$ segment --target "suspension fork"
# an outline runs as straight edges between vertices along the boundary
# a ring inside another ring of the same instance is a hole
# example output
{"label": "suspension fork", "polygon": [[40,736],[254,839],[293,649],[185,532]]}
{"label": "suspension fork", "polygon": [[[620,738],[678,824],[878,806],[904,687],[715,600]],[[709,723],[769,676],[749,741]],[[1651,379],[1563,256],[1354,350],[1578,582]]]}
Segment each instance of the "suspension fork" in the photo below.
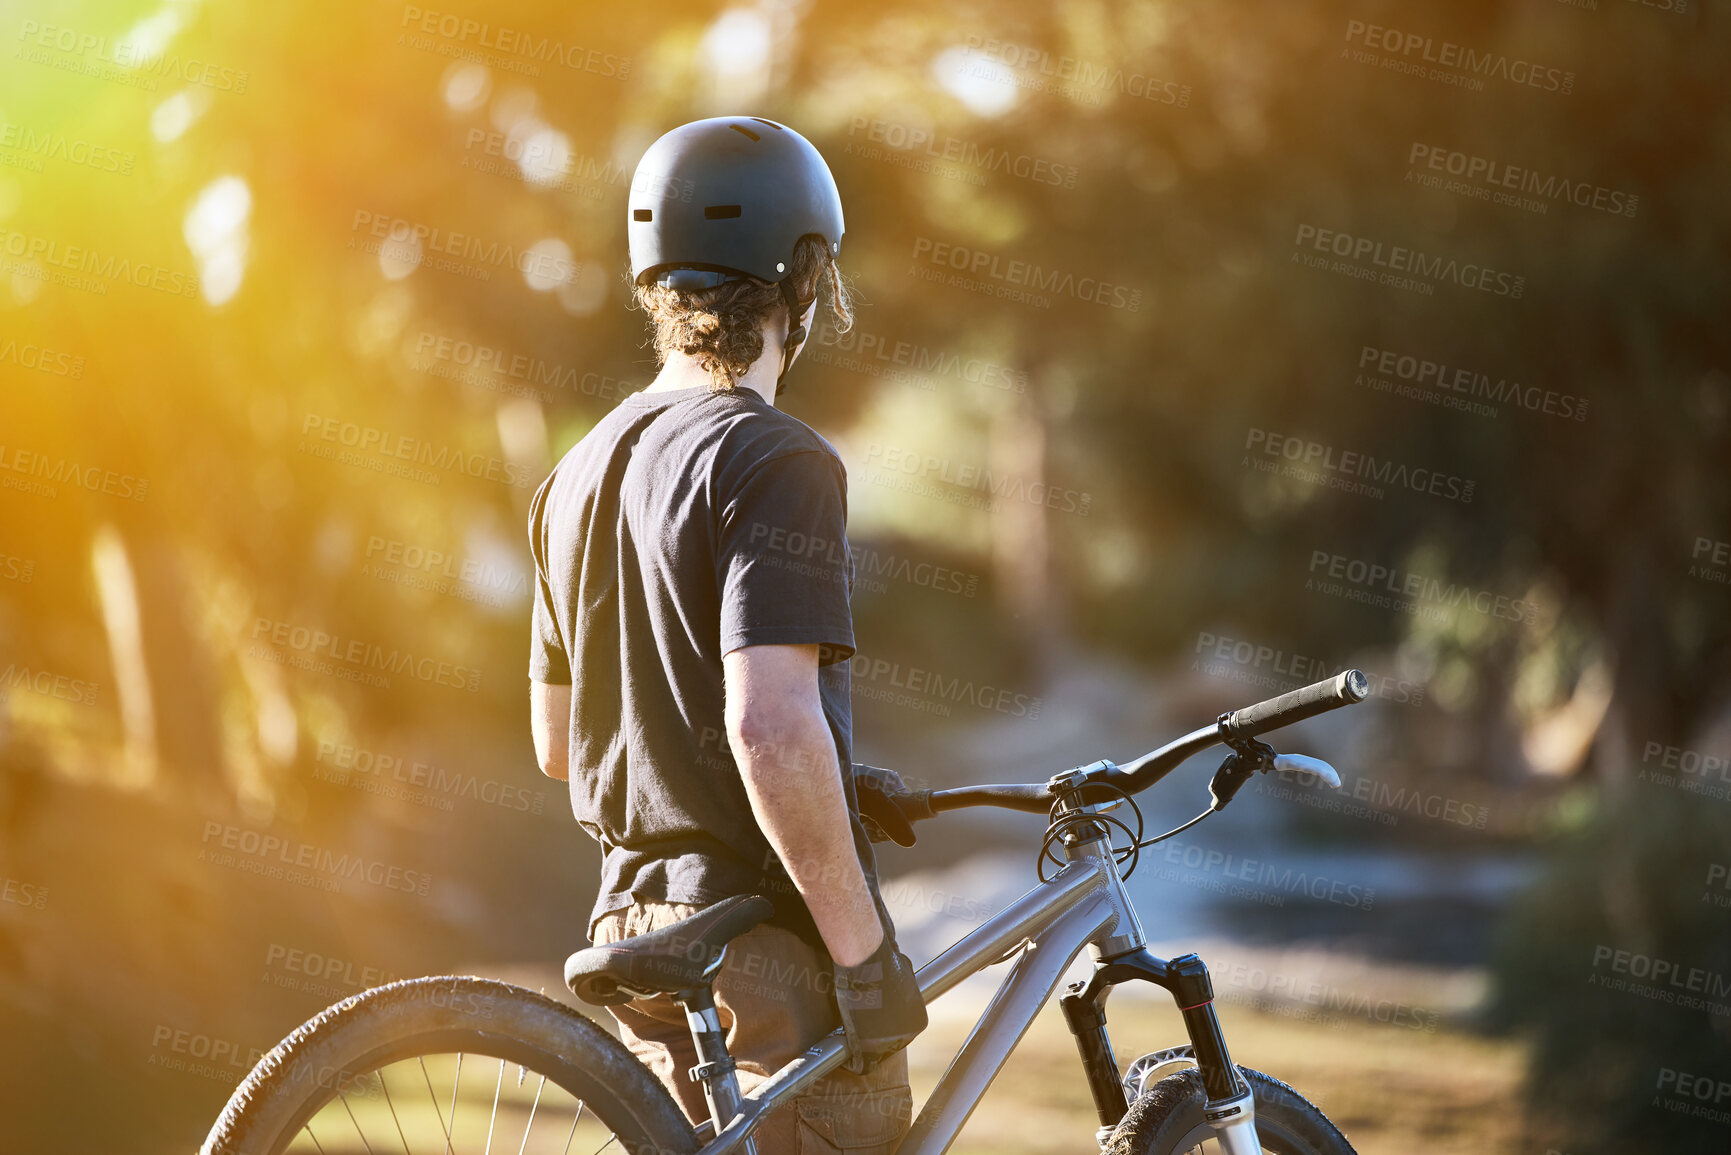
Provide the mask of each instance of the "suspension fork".
{"label": "suspension fork", "polygon": [[1207,1096],[1205,1118],[1217,1131],[1229,1155],[1258,1151],[1254,1128],[1253,1093],[1234,1068],[1213,1005],[1213,989],[1205,963],[1193,953],[1165,961],[1140,948],[1099,962],[1087,982],[1074,984],[1059,1002],[1075,1039],[1100,1122],[1101,1137],[1118,1127],[1129,1107],[1107,1032],[1103,1002],[1113,985],[1138,979],[1154,983],[1171,992],[1184,1021]]}

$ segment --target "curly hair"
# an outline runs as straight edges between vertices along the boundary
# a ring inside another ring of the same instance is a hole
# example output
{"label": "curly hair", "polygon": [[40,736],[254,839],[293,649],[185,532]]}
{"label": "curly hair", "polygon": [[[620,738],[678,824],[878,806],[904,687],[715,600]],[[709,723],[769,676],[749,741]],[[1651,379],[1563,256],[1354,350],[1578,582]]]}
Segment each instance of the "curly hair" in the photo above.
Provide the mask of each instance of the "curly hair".
{"label": "curly hair", "polygon": [[[651,318],[658,361],[664,364],[675,351],[692,356],[709,372],[713,392],[732,391],[740,378],[764,352],[763,322],[786,307],[777,284],[748,277],[712,288],[684,291],[651,283],[634,286],[634,298]],[[844,334],[853,324],[853,294],[821,237],[807,234],[796,245],[789,274],[800,301],[813,300],[827,284],[827,301],[834,328]]]}

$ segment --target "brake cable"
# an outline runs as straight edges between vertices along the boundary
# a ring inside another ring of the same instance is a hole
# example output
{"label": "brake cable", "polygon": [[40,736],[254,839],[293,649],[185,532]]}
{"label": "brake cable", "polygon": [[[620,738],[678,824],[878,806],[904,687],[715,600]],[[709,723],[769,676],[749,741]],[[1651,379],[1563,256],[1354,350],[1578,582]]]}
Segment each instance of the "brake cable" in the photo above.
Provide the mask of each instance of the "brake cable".
{"label": "brake cable", "polygon": [[1043,872],[1048,860],[1061,868],[1066,864],[1052,850],[1053,845],[1071,828],[1089,824],[1099,824],[1123,830],[1130,840],[1127,845],[1119,846],[1110,843],[1110,829],[1104,831],[1116,864],[1121,865],[1127,860],[1130,866],[1121,873],[1121,879],[1128,879],[1137,865],[1144,826],[1141,811],[1130,794],[1111,783],[1093,783],[1091,788],[1109,790],[1130,807],[1136,821],[1136,827],[1133,831],[1128,824],[1112,815],[1077,809],[1057,812],[1064,801],[1061,796],[1054,799],[1049,810],[1049,824],[1042,841],[1036,863],[1036,874],[1042,882],[1050,881]]}
{"label": "brake cable", "polygon": [[1130,863],[1120,876],[1126,881],[1137,867],[1141,850],[1179,835],[1226,807],[1254,773],[1270,769],[1277,754],[1272,747],[1253,737],[1235,737],[1224,724],[1227,714],[1220,718],[1222,740],[1232,751],[1221,764],[1210,783],[1211,806],[1184,823],[1152,838],[1142,838],[1145,820],[1132,794],[1113,784],[1104,782],[1086,782],[1077,788],[1108,789],[1130,807],[1137,823],[1134,831],[1121,819],[1102,813],[1074,809],[1058,815],[1061,799],[1054,799],[1036,865],[1037,875],[1045,882],[1044,867],[1048,860],[1061,867],[1064,863],[1052,851],[1052,846],[1067,830],[1087,822],[1096,822],[1123,830],[1131,841],[1125,846],[1110,845],[1115,864]]}

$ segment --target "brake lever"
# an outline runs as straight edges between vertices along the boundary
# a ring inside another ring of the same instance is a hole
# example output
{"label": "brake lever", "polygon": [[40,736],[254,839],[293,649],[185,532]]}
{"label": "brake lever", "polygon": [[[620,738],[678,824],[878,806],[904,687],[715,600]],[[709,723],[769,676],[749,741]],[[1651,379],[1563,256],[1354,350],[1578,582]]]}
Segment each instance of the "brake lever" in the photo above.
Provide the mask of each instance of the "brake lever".
{"label": "brake lever", "polygon": [[1212,801],[1210,810],[1216,812],[1224,809],[1254,772],[1254,763],[1236,753],[1227,755],[1208,786]]}
{"label": "brake lever", "polygon": [[1221,764],[1210,783],[1209,790],[1212,800],[1211,811],[1218,812],[1225,808],[1254,773],[1267,770],[1278,763],[1279,756],[1271,747],[1255,738],[1229,740],[1232,751]]}

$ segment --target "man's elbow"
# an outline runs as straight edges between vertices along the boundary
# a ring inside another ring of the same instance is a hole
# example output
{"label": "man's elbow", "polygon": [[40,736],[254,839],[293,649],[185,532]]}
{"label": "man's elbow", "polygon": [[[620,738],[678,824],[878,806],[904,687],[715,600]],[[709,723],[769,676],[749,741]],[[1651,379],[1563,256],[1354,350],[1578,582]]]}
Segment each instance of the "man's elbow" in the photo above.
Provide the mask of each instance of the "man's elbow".
{"label": "man's elbow", "polygon": [[736,759],[742,762],[783,762],[790,751],[803,745],[804,729],[797,714],[779,705],[769,706],[749,706],[729,713],[727,719],[728,738]]}
{"label": "man's elbow", "polygon": [[562,781],[568,781],[569,775],[568,762],[563,753],[549,751],[538,758],[539,767],[544,775],[551,779]]}

